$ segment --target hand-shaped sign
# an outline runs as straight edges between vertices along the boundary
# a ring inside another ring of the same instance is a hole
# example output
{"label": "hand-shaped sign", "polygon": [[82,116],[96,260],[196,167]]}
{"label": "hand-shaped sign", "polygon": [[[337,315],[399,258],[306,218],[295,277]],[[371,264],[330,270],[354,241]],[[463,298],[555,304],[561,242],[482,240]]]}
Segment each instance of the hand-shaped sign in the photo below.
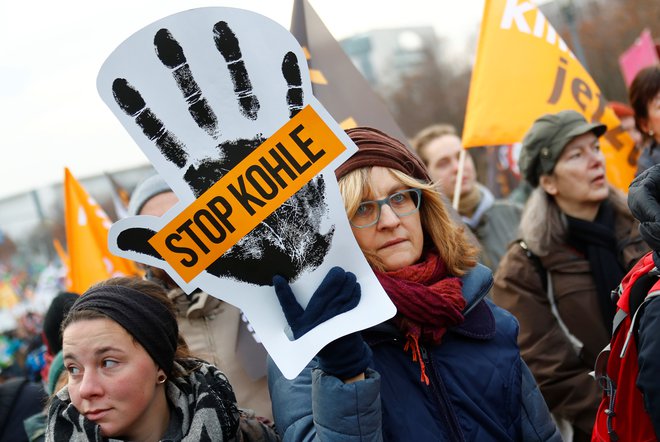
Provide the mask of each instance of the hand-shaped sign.
{"label": "hand-shaped sign", "polygon": [[[101,96],[180,199],[162,218],[141,216],[124,219],[114,224],[109,236],[110,249],[118,255],[165,269],[187,293],[197,288],[242,308],[277,365],[287,377],[294,377],[324,345],[342,335],[382,322],[394,314],[394,307],[380,287],[353,238],[333,172],[357,148],[313,95],[305,58],[295,38],[280,25],[258,14],[233,8],[202,8],[175,14],[143,28],[116,49],[101,68],[97,84]],[[305,306],[325,275],[337,264],[356,274],[362,286],[361,302],[355,308],[323,323],[298,339],[290,341],[285,331],[287,324],[272,286],[273,275],[286,276],[301,305]]]}

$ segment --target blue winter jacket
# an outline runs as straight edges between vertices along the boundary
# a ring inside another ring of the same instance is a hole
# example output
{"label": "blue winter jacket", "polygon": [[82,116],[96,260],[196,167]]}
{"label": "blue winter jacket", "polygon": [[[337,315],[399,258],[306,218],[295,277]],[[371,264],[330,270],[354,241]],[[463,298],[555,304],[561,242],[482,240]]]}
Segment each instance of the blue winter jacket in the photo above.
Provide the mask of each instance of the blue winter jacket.
{"label": "blue winter jacket", "polygon": [[464,323],[447,331],[440,345],[421,347],[426,373],[430,380],[429,386],[422,382],[419,362],[413,361],[410,352],[404,352],[405,339],[393,325],[385,323],[362,332],[373,353],[373,370],[368,370],[366,381],[345,384],[317,368],[318,363],[314,359],[297,379],[290,381],[284,378],[271,360],[269,364],[269,384],[276,426],[284,441],[328,440],[337,441],[385,440],[390,441],[561,441],[560,437],[532,376],[520,356],[516,341],[518,326],[512,315],[484,299],[492,284],[492,274],[486,267],[479,265],[463,278],[463,293],[467,302]]}

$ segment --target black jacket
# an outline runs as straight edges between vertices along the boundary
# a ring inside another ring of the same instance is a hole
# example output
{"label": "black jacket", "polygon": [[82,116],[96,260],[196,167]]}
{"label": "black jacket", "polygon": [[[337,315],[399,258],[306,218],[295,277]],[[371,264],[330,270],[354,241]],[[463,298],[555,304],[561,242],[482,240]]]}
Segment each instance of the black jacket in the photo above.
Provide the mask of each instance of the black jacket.
{"label": "black jacket", "polygon": [[16,442],[29,441],[23,425],[23,420],[43,410],[47,397],[43,388],[39,383],[31,382],[24,378],[11,378],[0,385],[0,440],[6,442]]}

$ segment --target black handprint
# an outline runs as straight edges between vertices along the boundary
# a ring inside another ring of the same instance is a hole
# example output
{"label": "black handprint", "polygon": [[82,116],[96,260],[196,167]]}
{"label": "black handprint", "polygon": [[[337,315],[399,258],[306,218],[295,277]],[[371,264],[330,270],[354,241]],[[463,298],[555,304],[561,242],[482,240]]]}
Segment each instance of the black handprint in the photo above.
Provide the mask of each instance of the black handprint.
{"label": "black handprint", "polygon": [[174,163],[180,168],[184,167],[187,161],[188,156],[182,143],[171,133],[166,129],[162,121],[157,118],[147,106],[141,95],[134,89],[128,83],[125,79],[116,79],[113,83],[113,93],[118,104],[125,113],[135,118],[136,123],[142,128],[144,134],[151,140],[155,142],[160,151],[169,161]]}
{"label": "black handprint", "polygon": [[[282,275],[294,281],[303,270],[315,268],[322,263],[329,249],[334,232],[334,226],[326,233],[320,233],[320,224],[327,210],[325,199],[325,182],[319,177],[312,180],[207,269],[211,274],[260,285],[270,285],[274,274]],[[163,156],[183,171],[183,178],[197,197],[203,193],[262,143],[264,139],[260,133],[252,137],[220,141],[217,145],[217,156],[204,158],[191,158],[191,149],[166,128],[164,124],[147,105],[139,92],[126,79],[116,78],[112,86],[115,100],[123,111],[134,118],[135,122]],[[195,123],[215,140],[222,139],[217,115],[210,107],[194,77],[182,48],[168,29],[161,29],[155,34],[154,43],[157,57],[169,71],[188,106],[188,110]],[[257,120],[261,105],[253,90],[236,35],[223,20],[213,26],[212,32],[215,45],[226,62],[241,115],[250,120]],[[283,57],[281,71],[288,88],[284,99],[290,118],[305,106],[301,75],[296,54],[288,51]],[[136,251],[162,259],[146,241],[156,232],[135,228],[120,233],[116,241],[120,249]]]}
{"label": "black handprint", "polygon": [[252,92],[252,87],[242,56],[237,38],[226,22],[220,21],[214,27],[214,41],[217,49],[223,56],[227,64],[234,87],[234,91],[239,101],[241,113],[253,121],[257,118],[257,113],[260,107],[258,99]]}
{"label": "black handprint", "polygon": [[161,29],[156,35],[154,39],[154,43],[158,57],[164,65],[170,68],[173,76],[187,103],[189,104],[188,109],[195,122],[216,140],[218,136],[218,126],[215,114],[202,94],[201,90],[194,78],[188,64],[182,48],[167,29]]}
{"label": "black handprint", "polygon": [[290,52],[285,55],[282,65],[282,73],[288,85],[287,97],[287,101],[290,111],[290,117],[292,117],[302,109],[303,99],[302,81],[297,58],[294,53]]}

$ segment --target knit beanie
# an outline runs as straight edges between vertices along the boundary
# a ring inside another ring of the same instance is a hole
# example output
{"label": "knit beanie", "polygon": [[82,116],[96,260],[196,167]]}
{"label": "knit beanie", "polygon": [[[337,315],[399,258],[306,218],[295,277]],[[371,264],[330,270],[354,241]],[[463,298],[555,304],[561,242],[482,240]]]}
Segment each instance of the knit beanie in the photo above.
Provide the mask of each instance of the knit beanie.
{"label": "knit beanie", "polygon": [[50,367],[48,372],[47,387],[47,393],[50,395],[56,393],[55,389],[58,380],[61,374],[64,370],[63,353],[62,351],[59,351],[51,362]]}
{"label": "knit beanie", "polygon": [[62,348],[62,338],[60,332],[61,325],[69,310],[80,295],[70,292],[59,292],[53,299],[44,316],[43,327],[43,332],[49,352],[53,355],[57,354]]}
{"label": "knit beanie", "polygon": [[613,110],[618,118],[633,117],[635,116],[634,111],[630,106],[624,103],[616,101],[611,101],[606,105]]}
{"label": "knit beanie", "polygon": [[77,300],[71,309],[70,314],[78,311],[91,310],[102,314],[115,321],[139,342],[159,367],[169,374],[172,370],[178,339],[178,327],[175,316],[163,303],[152,297],[137,290],[128,287],[116,285],[105,285],[91,287]]}
{"label": "knit beanie", "polygon": [[159,194],[173,191],[160,175],[156,174],[147,178],[137,185],[133,192],[132,192],[128,207],[128,216],[135,216],[139,214],[143,206],[152,198]]}
{"label": "knit beanie", "polygon": [[345,131],[358,147],[358,151],[345,162],[336,169],[335,173],[338,180],[349,173],[357,169],[376,166],[394,169],[425,182],[432,182],[425,166],[418,156],[397,140],[378,130],[370,127],[355,127]]}

